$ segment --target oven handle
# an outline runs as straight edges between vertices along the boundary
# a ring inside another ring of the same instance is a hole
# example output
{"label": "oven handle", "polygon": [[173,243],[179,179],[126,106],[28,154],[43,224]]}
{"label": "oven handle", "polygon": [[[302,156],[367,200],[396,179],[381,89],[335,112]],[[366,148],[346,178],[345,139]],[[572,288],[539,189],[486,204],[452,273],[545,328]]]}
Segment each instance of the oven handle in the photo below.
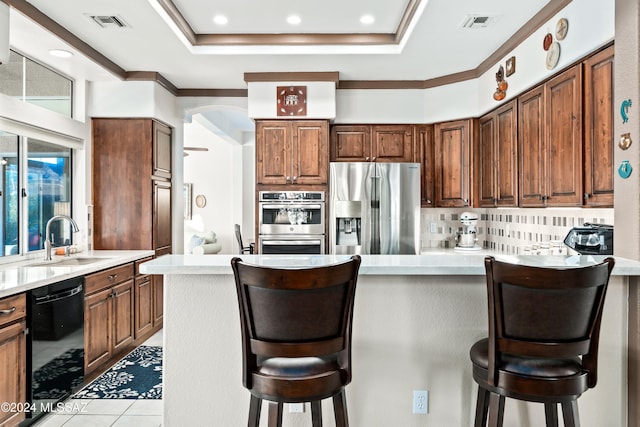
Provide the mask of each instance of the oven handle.
{"label": "oven handle", "polygon": [[263,240],[262,243],[264,246],[275,245],[301,245],[316,244],[320,244],[322,240],[316,239],[312,239],[308,240]]}
{"label": "oven handle", "polygon": [[61,292],[52,294],[48,294],[41,297],[36,297],[35,302],[37,305],[49,303],[61,300],[79,294],[83,288],[83,284],[79,284],[78,286],[71,289],[65,290]]}
{"label": "oven handle", "polygon": [[316,209],[321,209],[322,205],[320,204],[288,204],[284,203],[282,204],[261,204],[261,207],[265,209],[286,209],[295,208]]}

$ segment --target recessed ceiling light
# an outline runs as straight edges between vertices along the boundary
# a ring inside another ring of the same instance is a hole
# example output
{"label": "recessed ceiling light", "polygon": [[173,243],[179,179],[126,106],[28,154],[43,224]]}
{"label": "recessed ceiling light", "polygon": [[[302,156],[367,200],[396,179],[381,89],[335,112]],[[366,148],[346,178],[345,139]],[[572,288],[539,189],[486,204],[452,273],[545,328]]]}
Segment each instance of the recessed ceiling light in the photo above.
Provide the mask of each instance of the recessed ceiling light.
{"label": "recessed ceiling light", "polygon": [[369,15],[364,15],[360,18],[360,22],[363,24],[372,24],[375,20],[375,18],[373,16]]}
{"label": "recessed ceiling light", "polygon": [[287,17],[287,22],[292,25],[296,25],[301,23],[301,19],[299,16],[295,15],[289,15],[291,16]]}
{"label": "recessed ceiling light", "polygon": [[216,15],[213,19],[214,23],[218,24],[219,25],[224,25],[228,23],[228,19],[226,16],[222,15]]}
{"label": "recessed ceiling light", "polygon": [[68,58],[73,56],[73,53],[69,51],[60,49],[53,49],[49,50],[50,55],[57,57],[64,58]]}

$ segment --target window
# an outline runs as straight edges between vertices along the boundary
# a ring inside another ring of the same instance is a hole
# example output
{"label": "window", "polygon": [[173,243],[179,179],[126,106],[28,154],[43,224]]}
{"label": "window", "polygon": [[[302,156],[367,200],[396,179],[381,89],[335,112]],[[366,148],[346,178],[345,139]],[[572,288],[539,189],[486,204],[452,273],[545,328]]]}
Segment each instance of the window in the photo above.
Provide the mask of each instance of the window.
{"label": "window", "polygon": [[[0,234],[3,244],[0,250],[0,256],[18,255],[43,249],[46,222],[53,216],[57,214],[71,215],[71,149],[48,142],[0,131],[0,166],[2,167],[0,201],[2,205]],[[52,242],[54,246],[71,244],[71,229],[67,222],[55,221],[51,226],[51,234],[56,237]]]}
{"label": "window", "polygon": [[67,117],[72,117],[72,96],[73,84],[72,80],[14,51],[10,51],[8,63],[0,65],[0,93],[59,113]]}

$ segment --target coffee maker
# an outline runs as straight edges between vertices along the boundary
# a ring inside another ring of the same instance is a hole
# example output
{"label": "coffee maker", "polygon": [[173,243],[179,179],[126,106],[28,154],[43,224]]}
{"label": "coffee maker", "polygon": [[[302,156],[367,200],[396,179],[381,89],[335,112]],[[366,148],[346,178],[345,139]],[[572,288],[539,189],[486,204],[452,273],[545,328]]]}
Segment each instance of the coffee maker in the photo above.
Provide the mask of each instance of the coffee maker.
{"label": "coffee maker", "polygon": [[477,243],[476,227],[478,220],[478,214],[471,212],[463,212],[460,216],[460,220],[463,226],[463,228],[456,233],[456,245],[455,250],[464,251],[476,251],[482,249]]}

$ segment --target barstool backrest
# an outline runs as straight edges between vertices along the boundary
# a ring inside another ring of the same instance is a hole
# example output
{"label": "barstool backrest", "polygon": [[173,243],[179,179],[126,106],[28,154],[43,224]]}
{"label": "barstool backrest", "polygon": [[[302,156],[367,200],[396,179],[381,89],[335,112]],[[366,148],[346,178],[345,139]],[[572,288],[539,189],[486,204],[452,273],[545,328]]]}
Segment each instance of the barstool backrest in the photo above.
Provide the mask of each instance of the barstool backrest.
{"label": "barstool backrest", "polygon": [[609,278],[615,262],[613,258],[607,258],[601,263],[592,266],[559,268],[537,267],[500,262],[491,257],[486,257],[485,262],[488,297],[489,323],[489,385],[497,384],[498,367],[502,353],[533,358],[563,358],[582,357],[582,365],[589,373],[588,387],[594,387],[597,380],[597,354],[601,319]]}
{"label": "barstool backrest", "polygon": [[352,316],[357,277],[361,258],[356,255],[346,261],[326,266],[296,269],[267,267],[245,263],[236,256],[231,262],[235,277],[239,304],[243,346],[243,380],[246,387],[250,388],[250,374],[257,366],[258,358],[273,357],[320,357],[339,353],[337,360],[350,378]]}

